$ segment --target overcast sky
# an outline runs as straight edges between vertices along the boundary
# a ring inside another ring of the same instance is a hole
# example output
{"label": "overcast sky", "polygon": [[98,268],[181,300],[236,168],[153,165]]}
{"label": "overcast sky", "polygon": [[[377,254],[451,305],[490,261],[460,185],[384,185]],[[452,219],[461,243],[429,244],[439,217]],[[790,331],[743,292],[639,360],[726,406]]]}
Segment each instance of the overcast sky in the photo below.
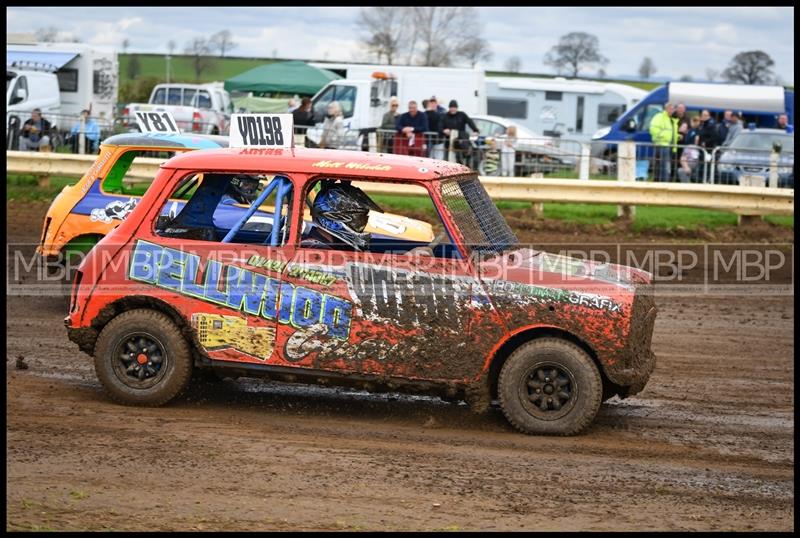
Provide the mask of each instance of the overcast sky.
{"label": "overcast sky", "polygon": [[[662,8],[511,7],[507,8],[480,7],[482,34],[490,43],[494,57],[483,67],[501,70],[509,56],[520,56],[524,72],[552,73],[552,69],[543,64],[543,57],[561,35],[571,31],[589,32],[598,36],[601,52],[610,60],[605,70],[609,76],[636,74],[643,57],[651,56],[657,68],[656,76],[705,78],[706,68],[723,70],[737,52],[762,49],[775,60],[774,72],[786,83],[794,84],[794,9],[790,7]],[[239,46],[229,54],[239,56],[273,57],[345,61],[371,61],[359,43],[360,28],[355,24],[358,7],[293,7],[271,8],[244,7],[140,8],[63,8],[7,7],[7,32],[32,32],[39,28],[53,26],[88,43],[119,47],[126,37],[130,42],[129,52],[166,52],[167,41],[174,38],[181,52],[186,42],[195,37],[206,37],[222,29],[230,30]]]}

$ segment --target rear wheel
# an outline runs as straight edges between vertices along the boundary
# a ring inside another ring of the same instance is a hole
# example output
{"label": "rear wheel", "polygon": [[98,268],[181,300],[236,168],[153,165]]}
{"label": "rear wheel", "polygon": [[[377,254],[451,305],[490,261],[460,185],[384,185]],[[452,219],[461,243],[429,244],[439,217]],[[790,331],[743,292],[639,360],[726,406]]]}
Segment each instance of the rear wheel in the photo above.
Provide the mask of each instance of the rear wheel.
{"label": "rear wheel", "polygon": [[192,372],[192,357],[189,345],[174,322],[162,312],[146,309],[138,309],[122,313],[110,321],[100,333],[95,348],[95,367],[97,375],[110,397],[117,402],[127,405],[160,406],[179,396],[188,386]]}
{"label": "rear wheel", "polygon": [[524,344],[507,359],[500,373],[498,389],[502,410],[511,424],[522,432],[532,434],[574,435],[585,429],[593,420],[601,404],[603,389],[600,373],[592,360],[585,351],[573,343],[555,338],[540,338]]}

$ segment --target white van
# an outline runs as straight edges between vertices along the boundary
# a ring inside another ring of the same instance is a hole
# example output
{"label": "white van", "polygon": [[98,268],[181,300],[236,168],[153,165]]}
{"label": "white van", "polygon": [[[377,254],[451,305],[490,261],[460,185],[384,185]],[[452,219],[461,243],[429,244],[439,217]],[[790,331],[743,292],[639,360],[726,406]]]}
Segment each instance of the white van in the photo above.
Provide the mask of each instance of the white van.
{"label": "white van", "polygon": [[45,68],[39,68],[35,65],[26,65],[18,64],[17,66],[7,67],[7,92],[6,105],[7,115],[16,115],[23,121],[27,120],[31,111],[36,108],[42,109],[43,116],[55,118],[61,113],[61,102],[57,76],[51,71]]}
{"label": "white van", "polygon": [[[328,103],[334,100],[340,103],[344,118],[344,124],[349,133],[363,141],[363,134],[378,128],[384,115],[389,109],[389,101],[392,96],[397,96],[400,102],[400,113],[405,112],[409,101],[415,100],[422,111],[422,101],[434,95],[445,109],[451,99],[457,99],[460,110],[472,115],[486,114],[486,96],[484,71],[476,69],[445,68],[406,66],[311,63],[314,67],[328,69],[346,77],[339,80],[331,81],[312,98],[315,122],[322,123]],[[313,144],[318,143],[321,132],[320,126],[308,130],[307,139]]]}
{"label": "white van", "polygon": [[561,137],[587,143],[598,129],[610,125],[627,110],[647,95],[646,91],[625,84],[599,82],[558,77],[553,79],[526,77],[486,77],[488,114],[502,117],[547,136]]}

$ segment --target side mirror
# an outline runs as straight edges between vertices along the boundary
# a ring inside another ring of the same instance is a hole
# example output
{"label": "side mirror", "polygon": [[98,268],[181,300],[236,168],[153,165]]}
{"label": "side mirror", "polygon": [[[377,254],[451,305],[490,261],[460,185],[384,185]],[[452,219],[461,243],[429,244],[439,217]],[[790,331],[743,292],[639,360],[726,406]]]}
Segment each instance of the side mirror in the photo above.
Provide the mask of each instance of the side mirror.
{"label": "side mirror", "polygon": [[776,153],[780,153],[782,150],[782,145],[780,141],[774,141],[772,145],[772,151]]}
{"label": "side mirror", "polygon": [[624,129],[629,132],[634,132],[636,129],[636,124],[635,120],[632,118],[626,122]]}

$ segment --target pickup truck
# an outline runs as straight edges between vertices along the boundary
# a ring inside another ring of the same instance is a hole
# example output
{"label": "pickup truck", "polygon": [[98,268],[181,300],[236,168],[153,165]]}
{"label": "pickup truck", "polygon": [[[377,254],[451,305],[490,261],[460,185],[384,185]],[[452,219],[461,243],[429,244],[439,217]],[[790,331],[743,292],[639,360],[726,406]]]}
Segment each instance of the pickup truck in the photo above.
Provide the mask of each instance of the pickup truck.
{"label": "pickup truck", "polygon": [[123,110],[123,127],[136,129],[135,112],[140,111],[169,111],[175,119],[182,132],[187,132],[216,135],[228,133],[233,106],[230,96],[218,83],[202,84],[187,84],[172,83],[156,85],[153,89],[148,103],[130,103]]}

